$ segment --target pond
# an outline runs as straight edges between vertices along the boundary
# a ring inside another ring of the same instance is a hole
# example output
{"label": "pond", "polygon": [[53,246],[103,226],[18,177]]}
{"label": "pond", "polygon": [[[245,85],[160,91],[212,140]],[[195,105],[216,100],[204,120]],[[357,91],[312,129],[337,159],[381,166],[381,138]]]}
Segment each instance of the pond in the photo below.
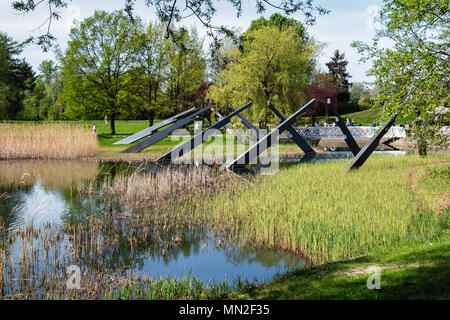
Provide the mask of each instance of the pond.
{"label": "pond", "polygon": [[[230,240],[221,229],[211,229],[204,225],[179,225],[168,228],[165,223],[152,228],[140,224],[145,220],[130,222],[122,216],[144,215],[125,207],[117,207],[96,195],[104,180],[112,181],[117,176],[134,172],[137,167],[124,163],[101,162],[92,160],[74,161],[24,160],[20,161],[0,161],[0,221],[6,234],[0,249],[7,253],[6,264],[15,265],[16,269],[4,265],[6,276],[12,277],[13,270],[24,268],[43,270],[56,267],[59,262],[67,260],[68,264],[76,262],[81,268],[99,266],[110,271],[155,278],[182,277],[187,272],[204,281],[220,281],[241,278],[259,282],[270,280],[274,275],[305,266],[306,262],[300,257],[276,248],[256,247],[249,244]],[[89,226],[87,234],[79,235],[75,229],[77,225]],[[112,212],[120,210],[120,218],[110,219]],[[68,247],[76,249],[69,254]],[[38,266],[25,267],[34,263]],[[96,245],[100,240],[102,245]]]}

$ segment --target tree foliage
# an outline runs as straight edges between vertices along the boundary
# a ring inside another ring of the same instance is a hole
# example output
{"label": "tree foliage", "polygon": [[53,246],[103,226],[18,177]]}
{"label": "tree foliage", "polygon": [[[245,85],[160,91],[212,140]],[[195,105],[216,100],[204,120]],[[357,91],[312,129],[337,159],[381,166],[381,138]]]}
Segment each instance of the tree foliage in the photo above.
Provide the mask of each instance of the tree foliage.
{"label": "tree foliage", "polygon": [[283,30],[272,26],[265,26],[248,32],[248,38],[243,43],[242,53],[237,47],[230,48],[234,57],[233,61],[219,74],[217,83],[210,88],[208,97],[221,106],[231,103],[237,105],[241,105],[250,100],[253,101],[253,106],[247,113],[252,120],[259,121],[262,127],[266,126],[268,121],[272,114],[266,105],[267,100],[274,102],[286,114],[292,113],[305,99],[302,89],[306,87],[309,81],[310,59],[316,55],[318,47],[312,39],[307,42],[298,41],[295,28],[287,28]]}
{"label": "tree foliage", "polygon": [[69,116],[79,118],[101,118],[105,115],[109,116],[111,134],[115,134],[115,119],[128,104],[132,82],[132,78],[129,70],[135,66],[136,62],[135,56],[137,51],[136,28],[123,12],[119,11],[108,13],[104,11],[96,11],[93,16],[85,19],[78,28],[73,28],[70,33],[70,39],[67,50],[61,60],[61,65],[64,84],[62,96],[67,105],[66,112]]}
{"label": "tree foliage", "polygon": [[338,51],[340,50],[335,50],[334,54],[331,58],[331,62],[325,63],[329,70],[329,72],[332,76],[335,90],[337,94],[339,102],[347,102],[350,96],[349,91],[350,85],[349,80],[351,77],[349,73],[348,73],[346,69],[348,62],[345,58],[345,54]]}
{"label": "tree foliage", "polygon": [[[446,121],[444,116],[437,120],[434,110],[439,107],[448,107],[449,101],[449,76],[450,72],[449,57],[449,31],[450,21],[449,0],[430,1],[426,0],[386,0],[380,14],[382,29],[378,30],[372,45],[359,42],[352,43],[363,56],[363,61],[372,60],[374,64],[368,74],[375,77],[375,84],[378,90],[375,104],[384,108],[384,120],[396,113],[405,117],[415,115],[418,120],[412,131],[419,140],[419,144],[433,141],[442,146],[448,145],[448,137],[444,137],[440,128]],[[379,45],[386,38],[394,45],[386,48]]]}
{"label": "tree foliage", "polygon": [[[231,30],[225,26],[214,26],[211,22],[217,11],[216,1],[212,0],[188,0],[184,1],[170,0],[139,0],[144,2],[147,6],[151,6],[155,8],[157,16],[165,25],[166,31],[166,36],[171,35],[173,30],[172,26],[174,22],[179,22],[188,17],[193,16],[197,18],[200,23],[208,29],[207,33],[215,39],[220,35],[232,35]],[[47,26],[46,32],[40,35],[36,38],[30,37],[29,42],[34,41],[46,51],[55,39],[51,32],[51,24],[53,20],[57,20],[61,17],[60,10],[65,7],[73,0],[13,0],[12,5],[13,9],[21,13],[28,13],[33,11],[40,5],[48,7],[48,18],[41,24]],[[282,0],[276,3],[269,0],[255,0],[254,4],[257,14],[262,14],[269,8],[280,12],[286,15],[290,15],[298,12],[303,13],[307,24],[314,24],[316,19],[316,14],[323,15],[330,12],[323,7],[314,4],[315,0]],[[235,10],[237,17],[241,17],[243,0],[226,0],[227,3],[232,5]],[[136,0],[125,0],[124,8],[130,18],[133,20],[133,10]]]}
{"label": "tree foliage", "polygon": [[23,108],[23,100],[27,92],[31,91],[34,86],[35,76],[31,66],[23,59],[18,59],[17,57],[22,51],[22,47],[16,42],[11,39],[7,34],[0,32],[0,120],[5,119],[17,119]]}

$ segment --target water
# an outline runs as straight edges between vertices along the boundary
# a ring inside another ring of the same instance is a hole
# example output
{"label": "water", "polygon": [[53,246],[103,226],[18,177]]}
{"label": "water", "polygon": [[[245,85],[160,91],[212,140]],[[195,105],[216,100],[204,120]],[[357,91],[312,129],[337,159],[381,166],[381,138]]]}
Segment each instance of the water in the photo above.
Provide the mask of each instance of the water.
{"label": "water", "polygon": [[[108,233],[105,220],[101,220],[103,215],[114,209],[103,201],[89,195],[87,188],[97,188],[105,178],[112,179],[119,174],[136,170],[127,164],[119,163],[105,163],[94,161],[0,161],[0,218],[7,229],[11,231],[31,224],[37,229],[49,223],[63,228],[75,223],[80,223],[91,216],[99,216],[100,221],[104,221],[101,238],[105,245],[94,259],[102,260],[97,262],[111,270],[121,270],[131,274],[159,278],[174,277],[179,278],[188,272],[205,281],[221,281],[225,279],[233,280],[238,276],[248,280],[261,282],[271,279],[275,274],[305,266],[306,262],[299,257],[275,248],[263,248],[229,241],[221,231],[207,229],[205,226],[184,227],[180,229],[157,232],[157,236],[131,244],[129,234],[117,232]],[[14,261],[19,262],[21,241],[15,241],[10,247],[9,252],[15,256]],[[65,246],[69,242],[67,233],[61,241]],[[61,249],[60,256],[65,252]]]}

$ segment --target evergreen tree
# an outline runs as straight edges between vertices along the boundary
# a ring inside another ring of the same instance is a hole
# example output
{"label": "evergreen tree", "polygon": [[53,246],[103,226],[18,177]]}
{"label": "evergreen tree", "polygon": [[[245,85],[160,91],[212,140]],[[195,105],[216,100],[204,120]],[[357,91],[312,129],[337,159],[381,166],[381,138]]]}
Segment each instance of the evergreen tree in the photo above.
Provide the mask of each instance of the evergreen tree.
{"label": "evergreen tree", "polygon": [[23,59],[18,59],[17,57],[22,51],[21,45],[19,45],[4,33],[0,32],[0,119],[18,119],[19,115],[23,108],[23,101],[27,92],[32,90],[34,86],[35,76],[31,66]]}
{"label": "evergreen tree", "polygon": [[346,69],[348,62],[345,58],[345,54],[338,51],[340,50],[336,50],[333,57],[331,57],[331,61],[326,64],[333,78],[334,85],[334,89],[336,90],[338,101],[344,103],[349,101],[350,95],[349,91],[351,84],[349,83],[350,75]]}

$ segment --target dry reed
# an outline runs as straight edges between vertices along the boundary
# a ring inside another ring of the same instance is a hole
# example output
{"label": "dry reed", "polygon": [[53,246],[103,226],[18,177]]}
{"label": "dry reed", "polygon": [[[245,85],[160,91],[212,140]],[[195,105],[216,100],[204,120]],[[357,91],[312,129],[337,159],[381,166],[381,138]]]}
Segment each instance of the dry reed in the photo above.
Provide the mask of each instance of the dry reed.
{"label": "dry reed", "polygon": [[45,124],[36,126],[28,125],[2,124],[0,127],[0,159],[74,159],[84,157],[92,156],[96,153],[98,146],[97,136],[86,126],[63,124]]}

